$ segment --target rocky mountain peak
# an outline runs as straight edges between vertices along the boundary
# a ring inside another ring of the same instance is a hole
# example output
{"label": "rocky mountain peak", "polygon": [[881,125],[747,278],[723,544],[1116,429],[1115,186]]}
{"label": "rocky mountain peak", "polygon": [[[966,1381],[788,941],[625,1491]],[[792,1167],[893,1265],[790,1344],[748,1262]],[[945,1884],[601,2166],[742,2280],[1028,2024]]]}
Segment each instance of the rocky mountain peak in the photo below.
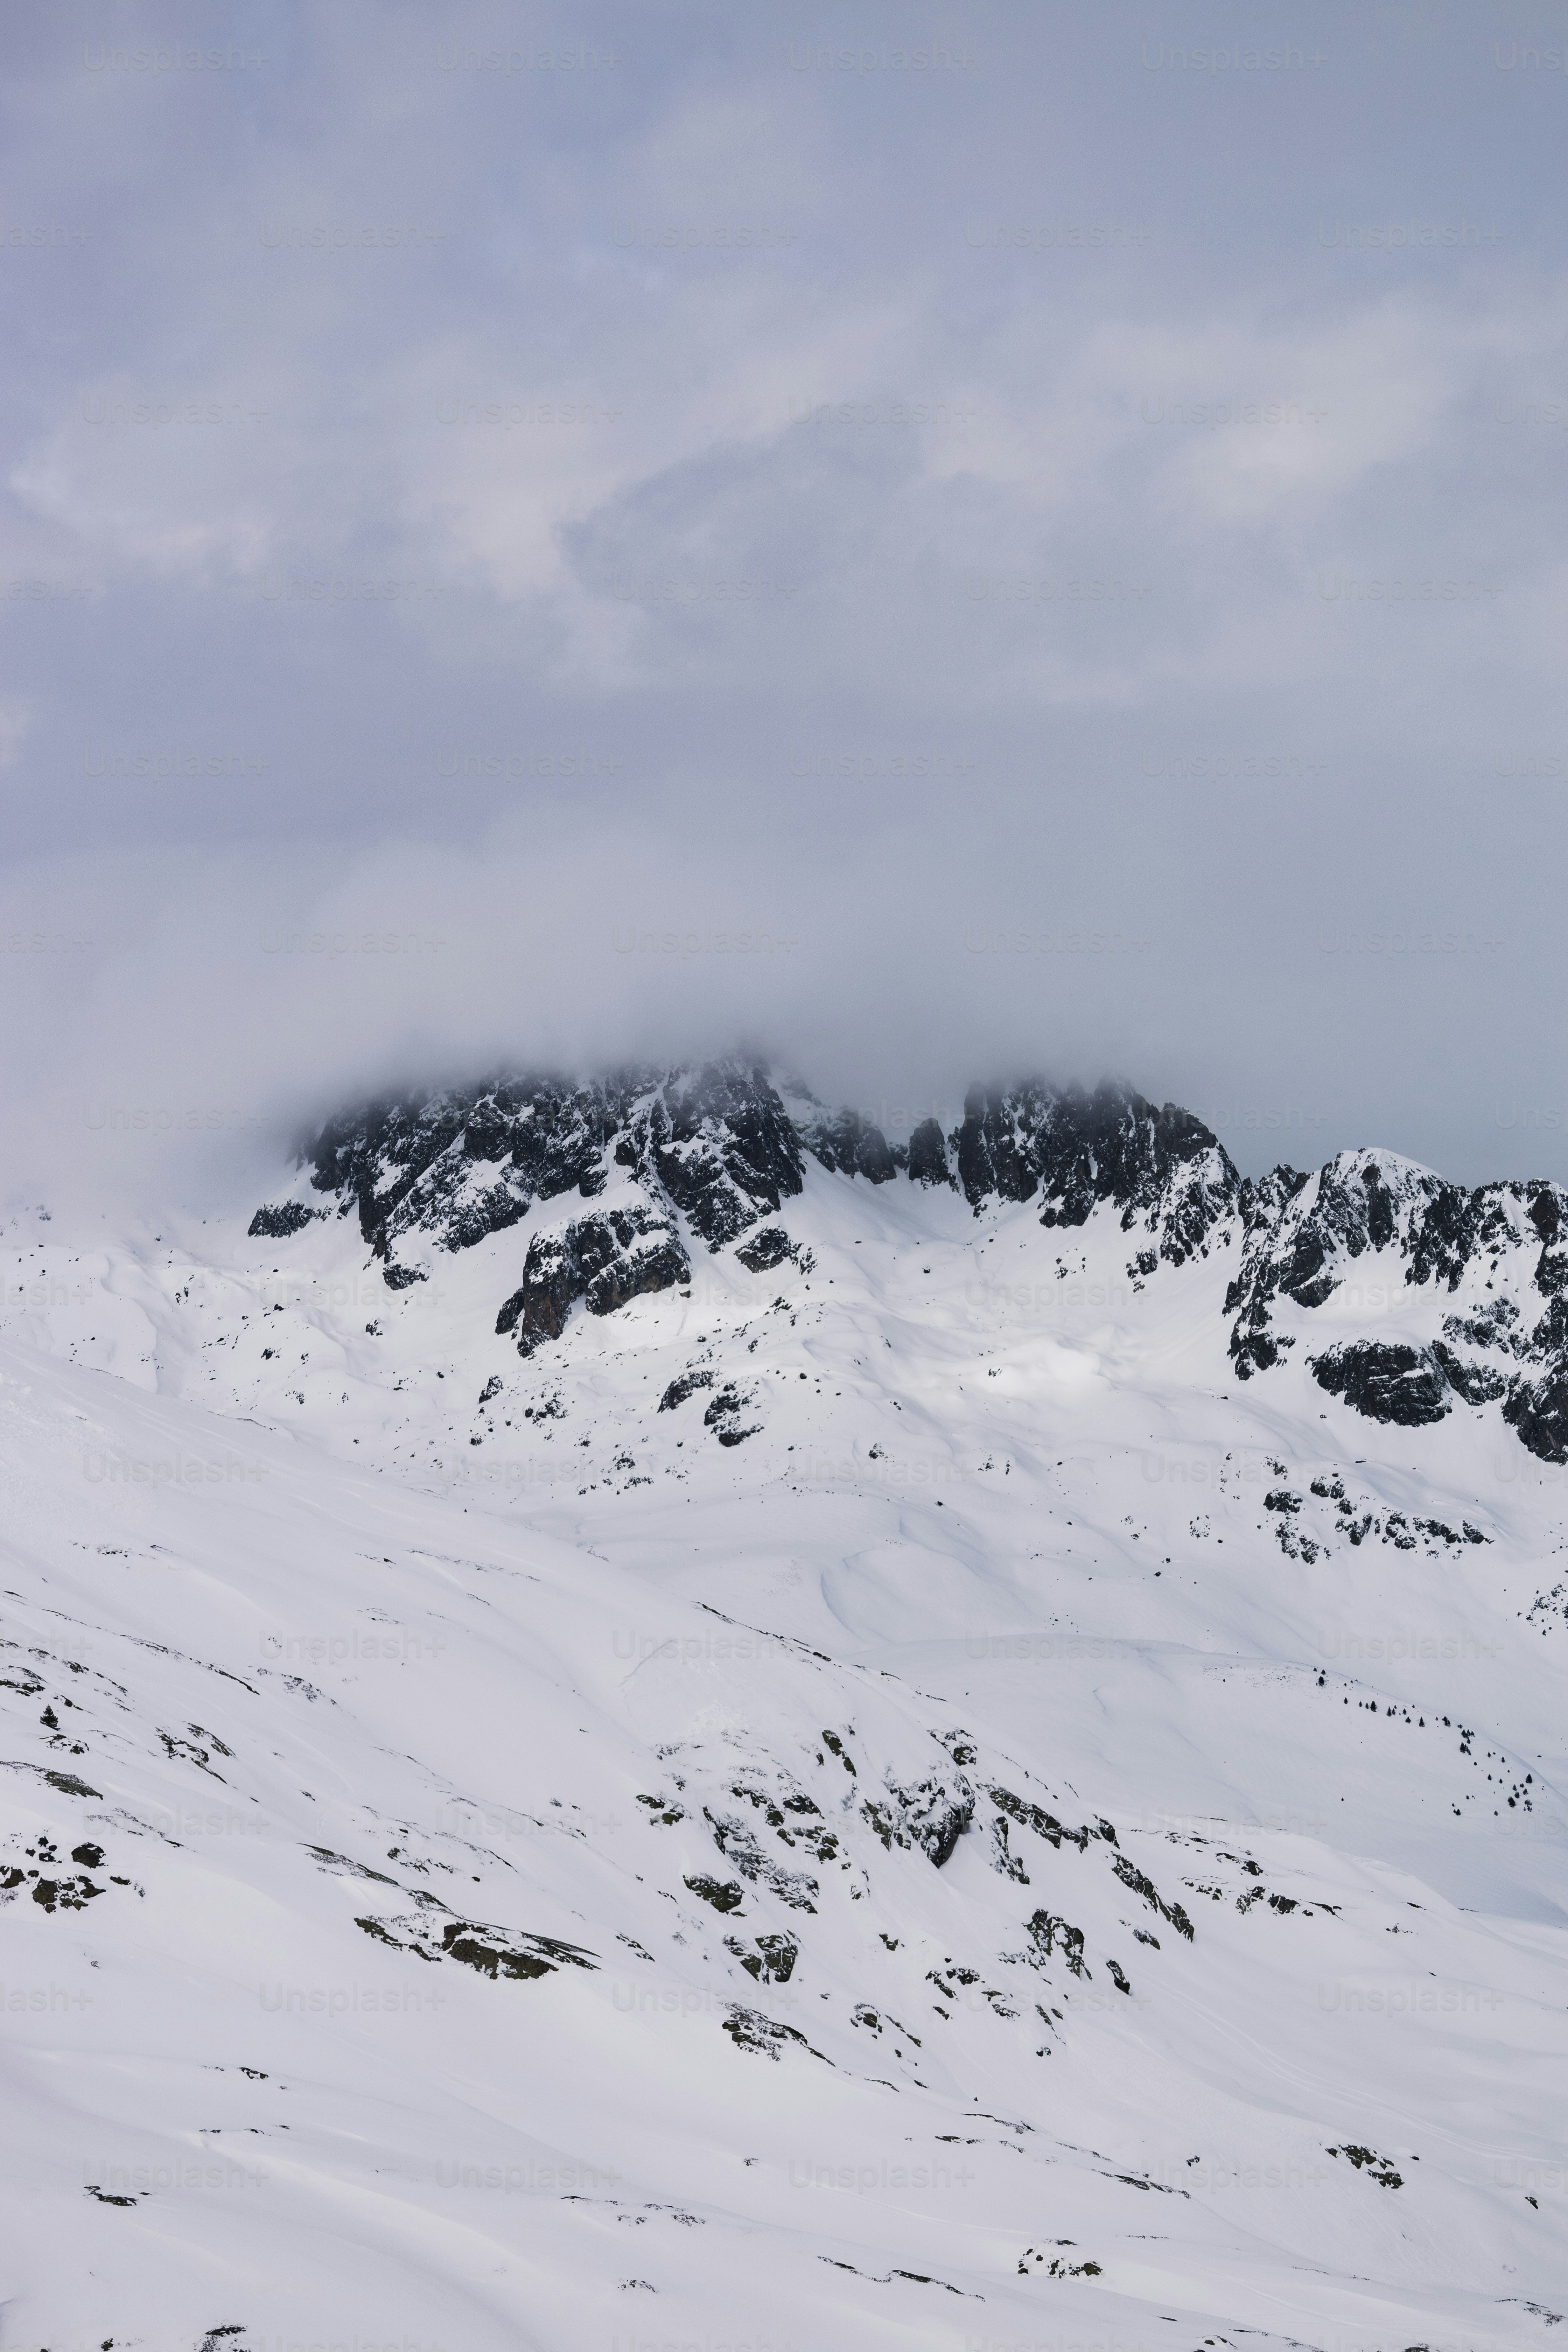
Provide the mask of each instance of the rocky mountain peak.
{"label": "rocky mountain peak", "polygon": [[1215,1133],[1178,1104],[1155,1105],[1123,1078],[1061,1088],[1037,1076],[971,1087],[951,1133],[929,1118],[898,1144],[855,1108],[830,1109],[795,1076],[778,1082],[757,1057],[737,1054],[715,1061],[574,1076],[502,1070],[473,1082],[371,1101],[336,1115],[300,1145],[294,1196],[258,1211],[251,1234],[283,1240],[321,1217],[357,1215],[362,1234],[395,1290],[422,1280],[430,1251],[463,1251],[529,1220],[529,1237],[496,1318],[524,1354],[563,1335],[574,1307],[607,1316],[637,1297],[689,1285],[693,1253],[743,1245],[747,1267],[802,1259],[779,1215],[803,1192],[809,1166],[849,1181],[957,1192],[977,1218],[1015,1204],[1066,1234],[1109,1216],[1127,1241],[1126,1276],[1137,1291],[1158,1271],[1230,1253],[1223,1304],[1234,1373],[1244,1381],[1275,1369],[1297,1349],[1321,1387],[1375,1419],[1415,1423],[1497,1403],[1525,1445],[1556,1462],[1568,1454],[1568,1192],[1543,1182],[1462,1187],[1394,1152],[1342,1150],[1311,1174],[1283,1166],[1244,1182]]}

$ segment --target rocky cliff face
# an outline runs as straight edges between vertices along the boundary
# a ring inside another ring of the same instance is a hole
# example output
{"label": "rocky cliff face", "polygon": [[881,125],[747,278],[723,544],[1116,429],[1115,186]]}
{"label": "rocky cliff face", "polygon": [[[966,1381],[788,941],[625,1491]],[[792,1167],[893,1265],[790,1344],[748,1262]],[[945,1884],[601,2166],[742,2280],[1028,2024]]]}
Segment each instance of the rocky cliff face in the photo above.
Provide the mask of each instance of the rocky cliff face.
{"label": "rocky cliff face", "polygon": [[[357,1207],[363,1236],[379,1257],[388,1258],[400,1236],[418,1232],[448,1249],[467,1248],[523,1218],[532,1204],[574,1192],[592,1200],[622,1173],[666,1196],[711,1247],[731,1240],[801,1188],[801,1147],[793,1124],[763,1072],[732,1059],[695,1070],[625,1072],[575,1085],[547,1076],[497,1076],[475,1084],[367,1104],[335,1117],[299,1149],[313,1192],[335,1197],[341,1214]],[[300,1212],[294,1203],[258,1212],[255,1231],[270,1234]]]}
{"label": "rocky cliff face", "polygon": [[544,1340],[561,1338],[572,1306],[581,1298],[594,1314],[607,1315],[638,1296],[690,1282],[689,1263],[672,1222],[636,1202],[534,1235],[529,1244],[521,1285],[502,1306],[495,1324],[498,1335],[516,1331],[521,1353],[530,1354]]}
{"label": "rocky cliff face", "polygon": [[[368,1104],[336,1117],[300,1147],[310,1193],[333,1201],[340,1216],[357,1211],[361,1231],[394,1289],[423,1277],[396,1256],[399,1244],[414,1238],[455,1252],[521,1223],[534,1206],[572,1193],[591,1202],[614,1190],[615,1205],[532,1233],[518,1287],[499,1308],[497,1331],[515,1331],[522,1354],[561,1335],[574,1303],[605,1316],[637,1296],[690,1282],[685,1232],[713,1250],[738,1239],[802,1188],[802,1140],[765,1072],[736,1057],[696,1069],[626,1071],[574,1084],[552,1077],[501,1074],[468,1086]],[[320,1211],[301,1199],[258,1211],[252,1235],[285,1239]],[[867,1150],[866,1167],[894,1172],[885,1141],[876,1135],[881,1154]]]}
{"label": "rocky cliff face", "polygon": [[[521,1220],[533,1203],[574,1191],[591,1200],[622,1174],[679,1213],[711,1249],[731,1241],[800,1191],[805,1153],[826,1169],[881,1185],[903,1173],[918,1183],[960,1188],[970,1202],[1040,1200],[1043,1223],[1078,1226],[1106,1201],[1155,1240],[1158,1256],[1176,1265],[1201,1247],[1215,1221],[1235,1213],[1241,1185],[1228,1157],[1203,1123],[1173,1105],[1158,1108],[1121,1084],[1059,1091],[1037,1081],[969,1092],[963,1123],[947,1138],[929,1118],[899,1147],[852,1108],[831,1111],[809,1097],[797,1121],[763,1070],[733,1059],[690,1070],[635,1071],[574,1085],[539,1076],[499,1076],[473,1086],[366,1105],[333,1118],[300,1150],[313,1192],[335,1197],[340,1214],[356,1207],[365,1241],[384,1258],[402,1234],[417,1232],[457,1250]],[[253,1230],[281,1236],[304,1223],[309,1207],[290,1202],[258,1211]]]}
{"label": "rocky cliff face", "polygon": [[1207,1236],[1215,1224],[1236,1215],[1241,1184],[1234,1166],[1210,1130],[1191,1114],[1171,1104],[1157,1108],[1124,1084],[1108,1081],[1090,1094],[1077,1087],[1059,1091],[1037,1081],[1006,1087],[970,1089],[963,1119],[952,1139],[959,1180],[969,1202],[977,1207],[992,1197],[1026,1202],[1039,1198],[1043,1225],[1081,1226],[1102,1202],[1117,1209],[1123,1232],[1140,1231],[1150,1245],[1148,1265],[1129,1268],[1147,1274],[1158,1260],[1179,1265],[1193,1253],[1206,1254]]}
{"label": "rocky cliff face", "polygon": [[[1387,1152],[1342,1152],[1310,1177],[1282,1167],[1241,1192],[1245,1236],[1241,1266],[1226,1295],[1231,1355],[1239,1378],[1268,1370],[1305,1338],[1318,1383],[1375,1420],[1414,1423],[1441,1419],[1459,1402],[1478,1406],[1496,1400],[1529,1450],[1556,1463],[1568,1457],[1568,1192],[1550,1182],[1497,1182],[1468,1190]],[[1341,1341],[1311,1352],[1310,1331],[1288,1308],[1366,1311],[1375,1306],[1407,1310],[1417,1318],[1408,1339]]]}
{"label": "rocky cliff face", "polygon": [[1394,1248],[1409,1265],[1409,1278],[1420,1283],[1437,1272],[1455,1283],[1474,1248],[1476,1220],[1470,1196],[1426,1171],[1386,1152],[1341,1153],[1312,1177],[1281,1167],[1243,1194],[1246,1236],[1241,1270],[1227,1293],[1226,1312],[1241,1309],[1231,1334],[1231,1354],[1243,1378],[1277,1361],[1282,1346],[1274,1334],[1271,1309],[1280,1295],[1307,1308],[1321,1307],[1339,1290],[1348,1268],[1366,1254]]}
{"label": "rocky cliff face", "polygon": [[1157,1271],[1241,1244],[1226,1297],[1231,1361],[1243,1381],[1270,1371],[1299,1348],[1320,1386],[1375,1421],[1415,1423],[1495,1403],[1529,1450],[1556,1463],[1568,1459],[1568,1192],[1548,1182],[1495,1183],[1468,1191],[1387,1151],[1344,1152],[1310,1176],[1283,1166],[1245,1183],[1211,1130],[1177,1105],[1155,1106],[1121,1081],[1061,1090],[1038,1079],[972,1088],[951,1134],[929,1118],[897,1146],[854,1109],[831,1110],[792,1082],[789,1103],[763,1066],[736,1056],[701,1066],[632,1069],[583,1081],[516,1074],[366,1105],[336,1117],[301,1145],[296,1197],[258,1210],[251,1234],[285,1241],[319,1217],[353,1214],[392,1288],[424,1278],[398,1247],[462,1251],[569,1194],[603,1206],[533,1227],[517,1285],[499,1306],[497,1326],[526,1354],[563,1335],[574,1307],[607,1316],[638,1296],[689,1285],[692,1249],[733,1245],[753,1272],[797,1255],[785,1227],[770,1223],[802,1190],[806,1164],[876,1187],[896,1182],[960,1193],[977,1216],[1001,1203],[1028,1204],[1044,1227],[1071,1230],[1110,1214],[1128,1239],[1127,1278],[1140,1290]]}

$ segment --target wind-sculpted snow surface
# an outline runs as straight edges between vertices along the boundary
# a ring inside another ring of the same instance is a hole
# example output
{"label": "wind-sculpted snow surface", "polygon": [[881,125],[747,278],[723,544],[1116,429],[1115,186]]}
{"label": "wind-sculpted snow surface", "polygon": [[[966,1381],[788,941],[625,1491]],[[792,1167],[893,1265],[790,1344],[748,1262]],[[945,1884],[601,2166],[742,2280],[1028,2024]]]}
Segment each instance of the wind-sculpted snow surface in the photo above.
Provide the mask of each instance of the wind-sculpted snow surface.
{"label": "wind-sculpted snow surface", "polygon": [[[1560,1690],[1568,1647],[1563,1473],[1528,1444],[1519,1384],[1542,1389],[1563,1195],[1545,1184],[1461,1190],[1383,1153],[1243,1186],[1206,1129],[1123,1088],[977,1092],[953,1134],[918,1129],[908,1150],[742,1065],[577,1087],[497,1084],[335,1122],[258,1219],[174,1214],[111,1241],[29,1214],[6,1232],[0,1383],[6,1600],[0,1629],[0,2119],[7,2346],[268,2347],[950,2346],[1550,2347],[1568,2308],[1568,2196],[1561,2153],[1568,1787]],[[498,1188],[521,1213],[465,1222]]]}

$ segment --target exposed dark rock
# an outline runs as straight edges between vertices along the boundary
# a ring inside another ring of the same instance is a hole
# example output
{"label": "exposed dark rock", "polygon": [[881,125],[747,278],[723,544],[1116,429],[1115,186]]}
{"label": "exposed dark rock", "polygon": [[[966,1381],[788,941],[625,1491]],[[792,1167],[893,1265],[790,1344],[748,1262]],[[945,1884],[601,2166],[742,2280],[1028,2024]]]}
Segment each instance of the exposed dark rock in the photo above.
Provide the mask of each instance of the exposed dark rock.
{"label": "exposed dark rock", "polygon": [[1365,2168],[1370,2178],[1381,2185],[1396,2189],[1403,2185],[1402,2178],[1395,2168],[1391,2158],[1378,2154],[1370,2148],[1348,2144],[1342,2147],[1329,2147],[1326,2152],[1334,2158],[1344,2156],[1358,2172]]}
{"label": "exposed dark rock", "polygon": [[897,1171],[894,1158],[880,1129],[863,1119],[857,1111],[847,1108],[824,1116],[801,1128],[802,1139],[827,1171],[866,1176],[874,1185],[891,1181]]}
{"label": "exposed dark rock", "polygon": [[678,1235],[669,1222],[645,1209],[636,1206],[605,1213],[579,1222],[574,1228],[579,1267],[585,1284],[584,1299],[589,1311],[600,1317],[614,1311],[635,1297],[690,1282],[690,1266]]}
{"label": "exposed dark rock", "polygon": [[739,1247],[736,1254],[741,1264],[755,1275],[768,1271],[790,1259],[796,1254],[785,1228],[775,1225],[763,1228]]}
{"label": "exposed dark rock", "polygon": [[[1241,1378],[1269,1367],[1288,1342],[1274,1335],[1269,1309],[1280,1295],[1305,1308],[1320,1307],[1338,1289],[1347,1263],[1386,1246],[1407,1229],[1440,1181],[1410,1163],[1391,1163],[1392,1176],[1373,1155],[1342,1152],[1311,1178],[1283,1168],[1242,1193],[1245,1228],[1241,1267],[1227,1290],[1226,1312],[1244,1308],[1233,1328],[1229,1348]],[[1403,1267],[1387,1280],[1415,1278]]]}
{"label": "exposed dark rock", "polygon": [[320,1866],[334,1874],[374,1881],[394,1886],[398,1883],[386,1874],[320,1845],[307,1843],[304,1849],[315,1857]]}
{"label": "exposed dark rock", "polygon": [[300,1231],[324,1212],[314,1212],[300,1203],[289,1202],[278,1205],[265,1205],[256,1213],[247,1230],[248,1238],[286,1238]]}
{"label": "exposed dark rock", "polygon": [[992,1857],[992,1868],[1025,1885],[1031,1882],[1020,1858],[1012,1853],[1009,1842],[1009,1828],[1006,1819],[994,1817],[991,1825],[994,1851]]}
{"label": "exposed dark rock", "polygon": [[782,1101],[763,1070],[731,1060],[669,1077],[638,1110],[615,1152],[617,1161],[658,1180],[697,1233],[714,1249],[731,1240],[802,1188],[800,1141]]}
{"label": "exposed dark rock", "polygon": [[986,1200],[1041,1201],[1043,1225],[1080,1227],[1102,1201],[1120,1207],[1124,1232],[1142,1222],[1163,1260],[1176,1266],[1205,1248],[1209,1230],[1239,1209],[1240,1180],[1223,1148],[1204,1123],[1173,1104],[1157,1108],[1123,1083],[1107,1081],[1090,1095],[1079,1087],[1059,1090],[1036,1079],[1006,1087],[972,1088],[966,1097],[964,1118],[953,1139],[959,1179],[966,1197],[976,1209]]}
{"label": "exposed dark rock", "polygon": [[1119,1853],[1112,1866],[1116,1876],[1130,1891],[1134,1892],[1189,1941],[1194,1940],[1194,1933],[1189,1917],[1181,1903],[1166,1904],[1149,1879],[1127,1856]]}
{"label": "exposed dark rock", "polygon": [[1554,1297],[1568,1286],[1568,1250],[1543,1248],[1535,1266],[1534,1280],[1536,1286],[1546,1297]]}
{"label": "exposed dark rock", "polygon": [[753,1406],[752,1393],[728,1383],[713,1399],[704,1412],[704,1424],[715,1432],[721,1445],[732,1446],[761,1431],[761,1422],[745,1423],[744,1416]]}
{"label": "exposed dark rock", "polygon": [[384,1922],[373,1916],[359,1916],[355,1922],[368,1936],[396,1949],[407,1948],[401,1939],[393,1935]]}
{"label": "exposed dark rock", "polygon": [[1554,1189],[1548,1185],[1526,1187],[1530,1196],[1529,1216],[1544,1244],[1551,1245],[1556,1243],[1563,1228],[1564,1222],[1562,1202]]}
{"label": "exposed dark rock", "polygon": [[989,1791],[992,1800],[1016,1821],[1030,1829],[1058,1850],[1063,1841],[1076,1844],[1080,1852],[1086,1852],[1092,1833],[1086,1825],[1075,1830],[1067,1828],[1045,1810],[1018,1797],[1004,1787],[992,1787]]}
{"label": "exposed dark rock", "polygon": [[1027,1931],[1042,1958],[1049,1958],[1059,1942],[1068,1969],[1080,1978],[1087,1974],[1084,1960],[1085,1931],[1041,1908],[1034,1914],[1027,1925]]}
{"label": "exposed dark rock", "polygon": [[[737,1259],[752,1274],[813,1261],[772,1217],[802,1189],[806,1152],[831,1173],[960,1188],[976,1213],[988,1202],[1031,1202],[1046,1228],[1079,1229],[1098,1209],[1114,1212],[1131,1244],[1125,1261],[1134,1286],[1240,1235],[1243,1250],[1225,1297],[1235,1373],[1247,1380],[1278,1366],[1304,1338],[1301,1317],[1334,1299],[1339,1332],[1347,1310],[1405,1292],[1468,1288],[1464,1311],[1444,1320],[1441,1341],[1409,1340],[1420,1364],[1380,1362],[1376,1323],[1317,1359],[1321,1384],[1377,1416],[1437,1418],[1456,1396],[1475,1409],[1498,1402],[1523,1444],[1547,1460],[1568,1460],[1568,1190],[1538,1179],[1465,1189],[1385,1151],[1341,1152],[1313,1177],[1285,1167],[1244,1183],[1211,1130],[1175,1105],[1154,1106],[1121,1082],[1061,1089],[1037,1079],[971,1089],[952,1136],[926,1118],[897,1150],[854,1109],[829,1111],[793,1077],[779,1089],[752,1059],[734,1056],[700,1066],[629,1068],[585,1081],[506,1071],[474,1084],[367,1103],[329,1120],[298,1152],[325,1205],[268,1204],[251,1221],[253,1236],[286,1239],[331,1209],[353,1213],[394,1290],[428,1278],[421,1266],[398,1263],[397,1243],[411,1234],[430,1248],[466,1249],[567,1192],[595,1202],[614,1183],[618,1205],[536,1232],[496,1325],[526,1353],[562,1333],[576,1303],[605,1315],[646,1292],[689,1285],[691,1234],[716,1249],[745,1236]],[[738,1391],[733,1409],[707,1416],[724,1444],[752,1434]]]}
{"label": "exposed dark rock", "polygon": [[1502,1408],[1503,1420],[1513,1427],[1525,1446],[1540,1458],[1558,1465],[1568,1461],[1568,1366],[1560,1359],[1544,1378],[1535,1384],[1520,1378]]}
{"label": "exposed dark rock", "polygon": [[[900,1783],[890,1773],[884,1775],[884,1788],[892,1815],[890,1838],[875,1821],[885,1841],[920,1849],[938,1868],[946,1863],[973,1818],[975,1801],[973,1790],[961,1773],[951,1768],[944,1772],[939,1769],[912,1782]],[[868,1800],[863,1809],[870,1814],[875,1801]]]}
{"label": "exposed dark rock", "polygon": [[672,1221],[635,1201],[532,1236],[525,1260],[522,1284],[501,1308],[496,1328],[499,1334],[517,1329],[519,1351],[526,1357],[545,1341],[562,1336],[571,1307],[581,1298],[594,1315],[607,1315],[637,1296],[689,1283],[690,1266]]}
{"label": "exposed dark rock", "polygon": [[377,1255],[385,1256],[401,1233],[416,1230],[452,1250],[468,1247],[521,1220],[536,1200],[549,1201],[573,1191],[590,1200],[604,1192],[611,1168],[621,1168],[680,1208],[698,1234],[717,1247],[801,1189],[801,1148],[783,1102],[763,1070],[735,1057],[699,1068],[667,1072],[636,1068],[579,1084],[543,1075],[503,1074],[467,1086],[375,1101],[333,1118],[299,1148],[315,1189],[357,1204],[363,1235]]}
{"label": "exposed dark rock", "polygon": [[911,1181],[926,1186],[943,1185],[957,1190],[957,1181],[949,1163],[947,1142],[936,1119],[929,1117],[911,1131],[907,1150],[907,1170]]}
{"label": "exposed dark rock", "polygon": [[1468,1403],[1479,1406],[1508,1393],[1510,1384],[1509,1379],[1494,1366],[1464,1360],[1442,1340],[1433,1342],[1432,1352],[1452,1388]]}
{"label": "exposed dark rock", "polygon": [[592,1969],[598,1965],[592,1954],[559,1939],[531,1933],[503,1941],[507,1932],[453,1920],[444,1927],[441,1940],[443,1952],[492,1978],[533,1979],[553,1972],[563,1964]]}
{"label": "exposed dark rock", "polygon": [[1511,1336],[1512,1328],[1519,1322],[1519,1309],[1514,1300],[1501,1296],[1467,1318],[1449,1316],[1445,1318],[1443,1328],[1444,1339],[1453,1341],[1463,1340],[1473,1346],[1512,1348],[1516,1343]]}
{"label": "exposed dark rock", "polygon": [[736,1881],[720,1881],[708,1874],[698,1874],[685,1878],[687,1888],[721,1914],[737,1910],[743,1899],[743,1887]]}
{"label": "exposed dark rock", "polygon": [[816,1906],[812,1899],[819,1891],[818,1882],[808,1874],[791,1871],[778,1861],[763,1846],[751,1825],[736,1817],[704,1807],[704,1813],[720,1853],[745,1879],[768,1885],[787,1906],[814,1914]]}
{"label": "exposed dark rock", "polygon": [[[1258,1268],[1266,1259],[1273,1236],[1293,1202],[1310,1181],[1308,1174],[1281,1164],[1258,1182],[1243,1181],[1239,1202],[1243,1233],[1242,1267],[1227,1286],[1224,1312],[1233,1314],[1245,1304],[1246,1311],[1233,1328],[1229,1349],[1239,1377],[1245,1379],[1279,1362],[1282,1348],[1270,1328],[1268,1306],[1279,1285],[1259,1277]],[[1310,1280],[1312,1276],[1304,1264],[1300,1279]]]}
{"label": "exposed dark rock", "polygon": [[40,1877],[32,1886],[32,1899],[47,1912],[83,1909],[90,1900],[102,1895],[105,1890],[96,1885],[84,1874],[79,1877],[56,1880]]}
{"label": "exposed dark rock", "polygon": [[782,2046],[787,2042],[797,2043],[815,2056],[822,2057],[797,2030],[768,2018],[765,2014],[736,2004],[730,2011],[721,2027],[740,2049],[761,2053],[777,2063]]}
{"label": "exposed dark rock", "polygon": [[1439,1422],[1452,1410],[1450,1390],[1442,1364],[1432,1350],[1406,1345],[1365,1341],[1331,1349],[1312,1361],[1311,1370],[1319,1385],[1366,1416],[1381,1423],[1414,1426]]}
{"label": "exposed dark rock", "polygon": [[714,1376],[710,1370],[698,1370],[682,1374],[668,1385],[661,1398],[658,1410],[662,1412],[673,1410],[699,1391],[712,1386]]}
{"label": "exposed dark rock", "polygon": [[[1279,1169],[1259,1187],[1243,1187],[1245,1234],[1242,1265],[1227,1293],[1226,1311],[1236,1314],[1229,1347],[1238,1375],[1245,1379],[1275,1364],[1296,1338],[1275,1328],[1280,1300],[1311,1310],[1332,1296],[1363,1306],[1377,1290],[1385,1307],[1395,1293],[1433,1285],[1453,1293],[1465,1279],[1484,1276],[1488,1291],[1510,1255],[1539,1240],[1531,1288],[1549,1303],[1531,1331],[1522,1331],[1520,1301],[1504,1291],[1442,1321],[1442,1339],[1426,1347],[1360,1340],[1330,1350],[1315,1367],[1319,1382],[1374,1418],[1421,1423],[1441,1419],[1456,1394],[1474,1407],[1504,1399],[1503,1414],[1529,1449],[1554,1462],[1568,1459],[1568,1255],[1552,1245],[1563,1226],[1568,1193],[1543,1181],[1491,1183],[1468,1192],[1393,1155],[1346,1151],[1309,1179]],[[1492,1349],[1513,1363],[1479,1362],[1458,1352],[1459,1346]]]}
{"label": "exposed dark rock", "polygon": [[798,1946],[793,1937],[781,1934],[761,1937],[755,1939],[755,1948],[750,1948],[737,1937],[726,1937],[725,1947],[739,1961],[744,1970],[761,1982],[784,1982],[790,1979],[798,1953]]}
{"label": "exposed dark rock", "polygon": [[351,1197],[357,1204],[363,1238],[380,1256],[404,1231],[419,1230],[454,1249],[468,1246],[523,1216],[533,1201],[579,1188],[587,1198],[603,1186],[603,1149],[617,1124],[612,1105],[615,1085],[577,1087],[549,1077],[500,1076],[470,1086],[374,1102],[335,1117],[300,1149],[316,1190]]}

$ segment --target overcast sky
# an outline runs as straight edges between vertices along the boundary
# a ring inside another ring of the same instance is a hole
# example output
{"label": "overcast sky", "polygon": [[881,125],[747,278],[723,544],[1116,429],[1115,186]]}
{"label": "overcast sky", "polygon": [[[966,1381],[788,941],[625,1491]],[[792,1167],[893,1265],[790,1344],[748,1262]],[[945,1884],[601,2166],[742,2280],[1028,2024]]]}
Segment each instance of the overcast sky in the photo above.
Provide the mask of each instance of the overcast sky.
{"label": "overcast sky", "polygon": [[1568,1171],[1563,975],[1568,540],[1567,6],[1197,0],[915,7],[563,0],[530,9],[17,0],[4,19],[5,549],[0,608],[7,1190],[130,1171],[97,1132],[105,1105],[222,1115],[263,1165],[301,1111],[400,1072],[755,1046],[862,1108],[957,1117],[964,1080],[1027,1069],[1091,1081],[1109,1069],[1205,1113],[1246,1170],[1375,1141],[1465,1178]]}

